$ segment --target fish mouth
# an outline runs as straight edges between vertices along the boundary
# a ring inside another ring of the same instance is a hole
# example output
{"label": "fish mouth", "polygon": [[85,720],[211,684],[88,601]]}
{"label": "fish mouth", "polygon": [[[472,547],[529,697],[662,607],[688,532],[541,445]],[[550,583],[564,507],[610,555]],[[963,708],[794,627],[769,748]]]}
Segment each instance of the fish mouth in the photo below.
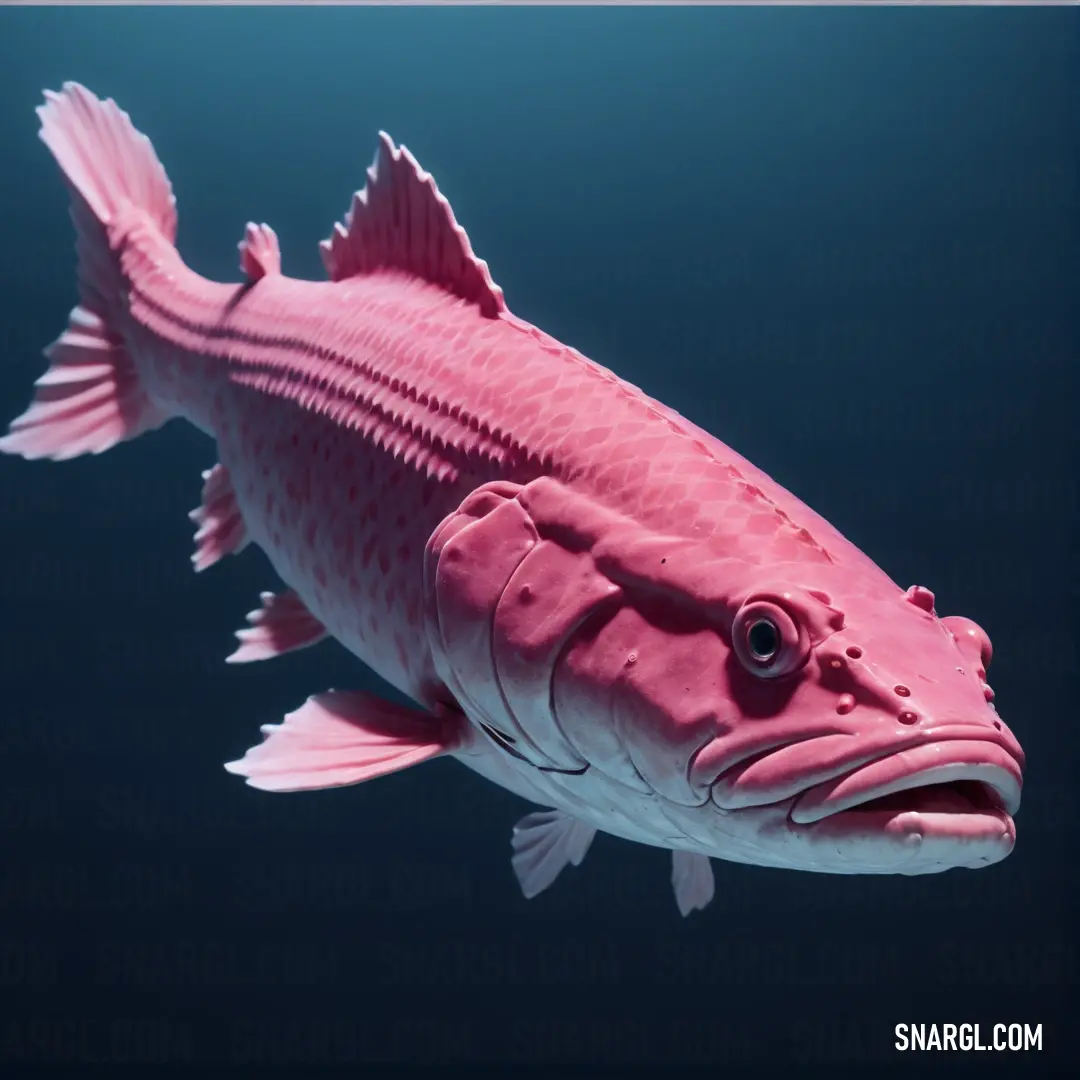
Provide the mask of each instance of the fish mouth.
{"label": "fish mouth", "polygon": [[998,862],[1011,852],[1017,836],[1012,816],[1019,808],[1022,779],[1019,764],[1008,751],[994,743],[979,739],[930,744],[897,752],[807,789],[793,801],[788,816],[788,827],[813,839],[839,872],[869,872],[932,873],[954,866],[978,867]]}
{"label": "fish mouth", "polygon": [[1016,834],[1012,816],[1019,809],[1022,784],[1022,750],[1009,744],[1008,736],[989,732],[983,726],[949,722],[934,732],[914,733],[899,744],[890,732],[866,740],[844,732],[826,732],[753,752],[721,772],[710,784],[711,800],[724,814],[760,813],[774,865],[844,874],[900,873],[917,874],[935,873],[954,867],[981,867],[1001,861],[1013,850]]}
{"label": "fish mouth", "polygon": [[915,813],[947,817],[986,816],[1002,821],[1016,813],[1020,804],[1022,776],[1018,762],[1006,749],[988,740],[964,739],[933,743],[898,751],[810,787],[796,797],[788,816],[794,825],[810,825],[829,819],[851,815]]}

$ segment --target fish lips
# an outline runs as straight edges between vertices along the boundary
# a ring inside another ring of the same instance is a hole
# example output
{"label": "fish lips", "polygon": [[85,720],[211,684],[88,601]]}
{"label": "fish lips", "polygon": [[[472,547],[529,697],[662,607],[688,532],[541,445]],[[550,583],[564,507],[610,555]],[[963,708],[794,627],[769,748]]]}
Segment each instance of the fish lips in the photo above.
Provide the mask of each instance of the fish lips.
{"label": "fish lips", "polygon": [[811,825],[840,814],[861,813],[915,812],[926,815],[984,815],[999,821],[1016,813],[1020,804],[1022,776],[1019,764],[1008,750],[986,739],[956,739],[930,743],[897,751],[807,789],[795,798],[788,815],[795,825]]}
{"label": "fish lips", "polygon": [[1002,860],[1012,851],[1017,836],[1012,816],[1019,807],[1022,778],[1018,762],[1005,748],[987,740],[959,740],[928,744],[892,754],[810,788],[793,800],[788,815],[788,827],[824,845],[835,843],[839,871],[848,863],[864,861],[902,873],[926,873],[954,866],[982,866]]}
{"label": "fish lips", "polygon": [[[746,809],[783,808],[792,841],[800,838],[814,849],[814,868],[843,873],[889,872],[925,873],[960,865],[979,866],[999,861],[1013,849],[1016,834],[1012,818],[1019,808],[1022,783],[1022,765],[1000,737],[954,725],[939,738],[881,752],[868,760],[854,761],[799,792],[771,801],[763,790],[742,805]],[[800,753],[810,756],[815,742],[829,743],[835,736],[822,736],[802,742]],[[772,755],[757,756],[758,763]]]}

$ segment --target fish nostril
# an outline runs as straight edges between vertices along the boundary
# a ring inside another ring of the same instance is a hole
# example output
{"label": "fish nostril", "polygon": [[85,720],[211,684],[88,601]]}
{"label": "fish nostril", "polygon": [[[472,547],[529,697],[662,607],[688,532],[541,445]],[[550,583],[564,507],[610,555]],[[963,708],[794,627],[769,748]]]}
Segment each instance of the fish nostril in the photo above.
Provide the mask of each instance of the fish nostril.
{"label": "fish nostril", "polygon": [[994,720],[993,723],[994,728],[999,731],[1003,731],[1003,726],[1000,720]]}
{"label": "fish nostril", "polygon": [[898,718],[899,722],[906,725],[912,725],[916,723],[919,717],[914,712],[907,710],[900,712]]}
{"label": "fish nostril", "polygon": [[859,659],[863,654],[861,649],[857,646],[851,646],[846,649],[847,656],[853,659]]}
{"label": "fish nostril", "polygon": [[901,684],[899,684],[894,687],[895,694],[902,697],[909,697],[911,692],[909,688]]}

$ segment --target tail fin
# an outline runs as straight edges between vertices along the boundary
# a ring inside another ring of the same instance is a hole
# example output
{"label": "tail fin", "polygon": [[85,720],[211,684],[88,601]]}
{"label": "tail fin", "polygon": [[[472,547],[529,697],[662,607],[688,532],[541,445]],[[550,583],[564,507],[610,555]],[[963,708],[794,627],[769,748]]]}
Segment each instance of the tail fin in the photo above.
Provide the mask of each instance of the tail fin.
{"label": "tail fin", "polygon": [[110,99],[102,101],[79,84],[68,82],[60,93],[46,92],[46,104],[37,109],[42,125],[39,133],[62,170],[71,195],[71,217],[76,229],[79,305],[72,311],[66,331],[44,352],[51,366],[35,384],[36,392],[30,407],[11,424],[9,435],[0,439],[0,452],[31,458],[64,459],[87,453],[98,453],[164,423],[170,416],[153,403],[139,383],[138,373],[121,335],[126,312],[119,256],[124,242],[124,232],[109,227],[134,208],[172,244],[176,231],[175,202],[168,179],[148,139],[135,130],[128,116]]}

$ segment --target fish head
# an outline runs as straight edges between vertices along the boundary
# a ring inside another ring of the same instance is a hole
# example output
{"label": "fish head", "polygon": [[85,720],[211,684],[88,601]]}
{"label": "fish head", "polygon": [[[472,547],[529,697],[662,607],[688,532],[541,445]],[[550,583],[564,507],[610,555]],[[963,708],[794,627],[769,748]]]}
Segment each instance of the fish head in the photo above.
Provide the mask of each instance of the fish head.
{"label": "fish head", "polygon": [[695,627],[683,638],[649,618],[656,663],[638,662],[622,684],[620,727],[638,748],[635,767],[655,789],[682,808],[692,805],[698,813],[676,812],[696,850],[751,863],[834,873],[931,873],[954,867],[982,867],[1002,860],[1013,848],[1024,757],[1020,745],[996,711],[986,678],[992,650],[987,634],[970,619],[937,616],[932,592],[919,586],[903,591],[881,574],[859,575],[831,566],[790,566],[756,572],[725,597],[711,628]]}
{"label": "fish head", "polygon": [[785,524],[770,547],[751,529],[689,539],[661,533],[585,500],[555,481],[538,480],[521,493],[479,489],[429,545],[433,594],[427,625],[437,670],[478,733],[479,745],[522,781],[519,791],[626,839],[753,864],[836,873],[922,873],[997,863],[1012,850],[1022,779],[1023,752],[994,707],[986,673],[992,655],[988,636],[971,620],[939,617],[929,589],[901,589],[862,553],[837,541],[831,554]]}

